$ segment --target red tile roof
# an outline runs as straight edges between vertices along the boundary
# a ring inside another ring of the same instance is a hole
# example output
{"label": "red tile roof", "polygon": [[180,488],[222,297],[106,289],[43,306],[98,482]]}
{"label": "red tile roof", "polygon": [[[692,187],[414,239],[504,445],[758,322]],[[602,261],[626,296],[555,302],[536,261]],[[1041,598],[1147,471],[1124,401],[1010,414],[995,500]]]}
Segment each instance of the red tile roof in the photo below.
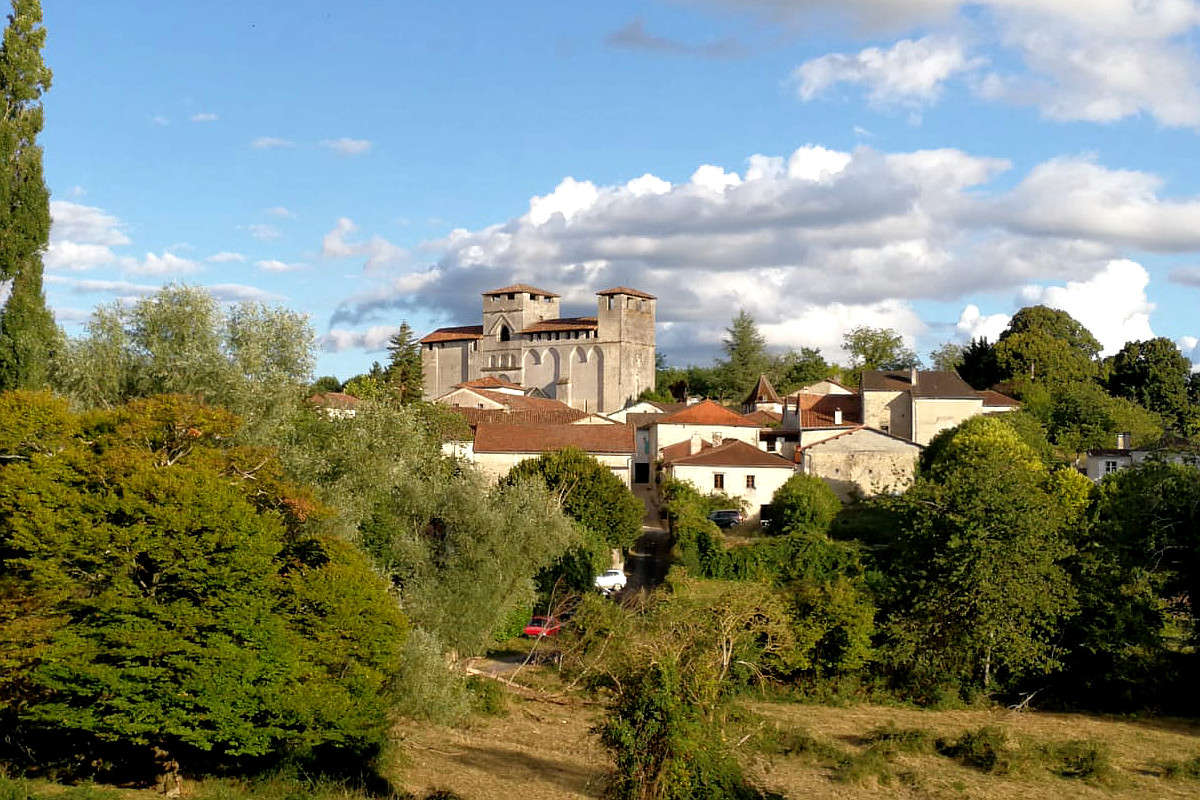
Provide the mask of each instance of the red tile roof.
{"label": "red tile roof", "polygon": [[619,424],[605,425],[522,425],[481,423],[475,427],[474,452],[512,453],[543,452],[575,447],[590,453],[621,454],[632,454],[634,450],[634,430],[628,426]]}
{"label": "red tile roof", "polygon": [[744,416],[728,409],[711,400],[705,400],[698,403],[691,405],[680,411],[668,415],[658,420],[658,424],[685,424],[742,427],[759,427],[759,423],[752,421]]}
{"label": "red tile roof", "polygon": [[1006,407],[1015,408],[1021,406],[1018,401],[999,392],[990,389],[977,391],[978,395],[983,398],[983,405],[989,407]]}
{"label": "red tile roof", "polygon": [[437,329],[418,341],[423,344],[452,341],[479,339],[483,336],[483,325],[472,325],[470,326],[444,327]]}
{"label": "red tile roof", "polygon": [[481,378],[456,384],[454,388],[462,388],[485,389],[497,388],[516,389],[524,391],[524,388],[518,384],[502,380],[494,376],[488,376]]}
{"label": "red tile roof", "polygon": [[656,297],[647,293],[634,289],[622,286],[596,292],[596,294],[601,296],[616,295],[625,295],[645,299],[657,299]]}
{"label": "red tile roof", "polygon": [[521,333],[536,333],[562,331],[587,330],[595,330],[598,326],[597,319],[593,317],[577,317],[575,318],[563,318],[543,320],[535,323],[521,331]]}
{"label": "red tile roof", "polygon": [[761,427],[773,427],[778,425],[782,420],[783,415],[763,409],[742,415]]}
{"label": "red tile roof", "polygon": [[483,296],[489,296],[505,294],[529,293],[549,297],[559,297],[560,295],[525,284],[516,284],[500,288],[483,292]]}
{"label": "red tile roof", "polygon": [[793,401],[800,410],[800,427],[805,428],[818,428],[839,427],[835,422],[835,411],[840,409],[842,413],[842,421],[839,426],[851,427],[861,424],[861,398],[857,395],[824,395],[797,393]]}
{"label": "red tile roof", "polygon": [[[669,448],[664,448],[664,463],[676,466],[745,467],[758,467],[792,469],[794,464],[779,456],[767,453],[741,440],[731,439],[724,441],[721,445],[704,447],[696,454],[679,456],[668,459],[666,453]],[[690,446],[690,442],[682,443]]]}
{"label": "red tile roof", "polygon": [[743,403],[748,406],[754,405],[758,403],[782,403],[781,399],[769,380],[765,375],[760,375],[755,386]]}
{"label": "red tile roof", "polygon": [[317,393],[308,398],[309,403],[325,408],[342,409],[354,409],[360,402],[359,398],[352,395],[340,392],[328,392],[326,393]]}

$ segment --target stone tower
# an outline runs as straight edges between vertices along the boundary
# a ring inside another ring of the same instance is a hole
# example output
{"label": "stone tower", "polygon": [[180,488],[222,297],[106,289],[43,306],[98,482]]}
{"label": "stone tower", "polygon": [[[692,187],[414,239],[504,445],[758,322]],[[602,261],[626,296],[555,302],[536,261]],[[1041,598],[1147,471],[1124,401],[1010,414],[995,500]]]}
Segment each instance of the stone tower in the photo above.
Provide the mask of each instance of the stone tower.
{"label": "stone tower", "polygon": [[656,297],[629,287],[617,287],[598,292],[598,338],[601,345],[617,345],[609,348],[613,357],[606,359],[603,402],[607,410],[617,410],[636,398],[642,391],[655,386],[655,339]]}

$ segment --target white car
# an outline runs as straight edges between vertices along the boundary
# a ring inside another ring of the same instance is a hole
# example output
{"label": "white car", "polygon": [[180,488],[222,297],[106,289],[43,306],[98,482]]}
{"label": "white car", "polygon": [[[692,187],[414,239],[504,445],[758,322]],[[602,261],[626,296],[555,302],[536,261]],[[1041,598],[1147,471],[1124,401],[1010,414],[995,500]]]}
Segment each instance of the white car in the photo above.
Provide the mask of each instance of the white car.
{"label": "white car", "polygon": [[612,568],[595,577],[594,582],[594,586],[603,593],[608,594],[619,591],[625,587],[627,580],[623,570]]}

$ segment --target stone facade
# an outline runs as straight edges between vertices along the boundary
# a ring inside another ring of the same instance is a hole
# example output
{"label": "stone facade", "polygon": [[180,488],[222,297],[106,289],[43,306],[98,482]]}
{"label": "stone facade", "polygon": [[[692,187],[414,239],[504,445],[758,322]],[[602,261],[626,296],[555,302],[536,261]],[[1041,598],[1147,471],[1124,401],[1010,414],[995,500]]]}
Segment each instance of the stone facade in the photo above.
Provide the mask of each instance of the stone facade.
{"label": "stone facade", "polygon": [[425,396],[440,397],[457,384],[489,376],[539,390],[544,395],[590,413],[616,412],[655,383],[655,297],[623,286],[599,292],[596,317],[561,318],[558,294],[524,285],[515,285],[483,293],[482,325],[438,329],[421,339]]}

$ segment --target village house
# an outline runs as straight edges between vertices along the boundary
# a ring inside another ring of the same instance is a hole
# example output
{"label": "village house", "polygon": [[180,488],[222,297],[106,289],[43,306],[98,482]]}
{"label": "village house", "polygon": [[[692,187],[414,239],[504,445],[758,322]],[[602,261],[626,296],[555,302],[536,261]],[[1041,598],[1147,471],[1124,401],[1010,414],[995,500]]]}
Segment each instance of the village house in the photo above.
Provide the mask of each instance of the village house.
{"label": "village house", "polygon": [[704,400],[653,420],[648,427],[650,453],[654,455],[655,460],[661,462],[665,448],[678,443],[691,441],[695,435],[715,446],[721,445],[727,440],[739,440],[757,449],[759,445],[759,424],[711,400]]}
{"label": "village house", "polygon": [[483,293],[482,324],[440,328],[421,338],[425,396],[438,398],[462,383],[489,377],[520,386],[535,388],[539,394],[593,414],[619,410],[655,384],[655,296],[625,286],[599,291],[595,317],[560,317],[560,295],[520,283]]}
{"label": "village house", "polygon": [[610,469],[627,487],[631,486],[634,442],[633,429],[626,425],[616,424],[516,424],[481,422],[474,426],[472,440],[459,444],[454,450],[455,454],[474,463],[492,481],[497,481],[522,461],[538,457],[544,453],[569,448],[576,448],[585,452]]}
{"label": "village house", "polygon": [[[971,388],[955,371],[924,371],[915,369],[895,371],[863,370],[861,384],[862,423],[866,426],[923,445],[927,444],[941,431],[955,427],[971,417],[985,412],[985,401],[990,412],[1004,412],[1016,407],[1016,402],[994,392],[986,395]],[[1006,400],[1013,405],[1003,405]]]}
{"label": "village house", "polygon": [[859,425],[850,429],[816,441],[795,450],[794,458],[800,472],[822,478],[844,502],[882,494],[900,493],[909,487],[914,480],[918,457],[923,448],[913,442]]}
{"label": "village house", "polygon": [[1200,467],[1200,447],[1182,438],[1168,434],[1154,444],[1135,449],[1131,445],[1131,433],[1117,434],[1116,447],[1109,449],[1096,449],[1088,451],[1085,457],[1082,472],[1094,481],[1098,482],[1108,475],[1123,469],[1152,460]]}
{"label": "village house", "polygon": [[689,482],[703,492],[718,492],[744,500],[753,517],[760,517],[762,507],[770,503],[775,491],[795,473],[795,465],[779,456],[763,452],[755,445],[738,438],[725,439],[719,444],[703,439],[701,433],[693,432],[688,439],[668,445],[662,449],[662,466],[665,477]]}

